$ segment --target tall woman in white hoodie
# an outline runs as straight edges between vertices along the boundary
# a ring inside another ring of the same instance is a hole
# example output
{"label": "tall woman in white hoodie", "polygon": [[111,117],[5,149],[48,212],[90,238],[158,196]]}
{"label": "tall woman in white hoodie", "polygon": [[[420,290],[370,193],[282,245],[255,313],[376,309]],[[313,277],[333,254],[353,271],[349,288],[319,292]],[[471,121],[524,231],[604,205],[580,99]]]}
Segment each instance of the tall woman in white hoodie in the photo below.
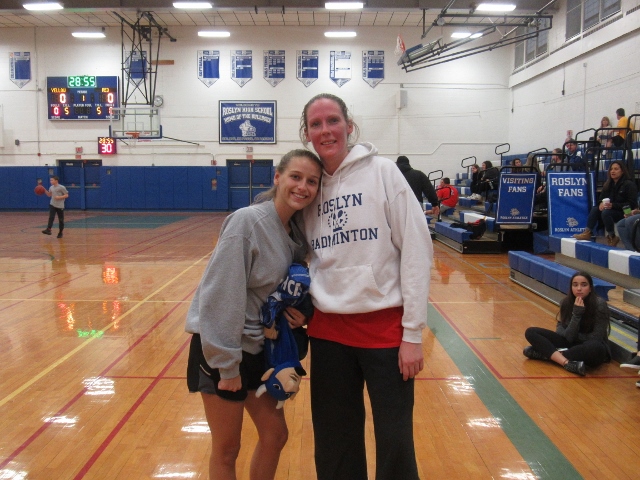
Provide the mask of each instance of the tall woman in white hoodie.
{"label": "tall woman in white hoodie", "polygon": [[315,200],[304,211],[305,235],[311,246],[310,270],[312,295],[316,311],[308,326],[311,343],[311,394],[317,476],[319,480],[364,480],[368,478],[366,465],[364,388],[365,384],[371,401],[376,441],[376,479],[418,479],[413,440],[414,377],[423,369],[422,330],[426,327],[428,298],[433,249],[427,223],[410,187],[392,160],[377,156],[377,149],[370,143],[350,144],[349,137],[358,131],[343,100],[331,94],[320,94],[310,100],[304,108],[300,126],[300,135],[304,144],[311,143],[323,163],[321,189]]}

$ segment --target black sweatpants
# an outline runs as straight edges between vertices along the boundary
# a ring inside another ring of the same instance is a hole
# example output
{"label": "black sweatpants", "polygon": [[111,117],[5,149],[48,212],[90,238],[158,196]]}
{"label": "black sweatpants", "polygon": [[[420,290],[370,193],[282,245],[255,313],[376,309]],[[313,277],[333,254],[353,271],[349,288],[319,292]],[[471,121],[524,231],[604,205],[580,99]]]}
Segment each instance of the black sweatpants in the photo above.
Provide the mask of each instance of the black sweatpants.
{"label": "black sweatpants", "polygon": [[529,327],[525,332],[525,337],[537,352],[543,355],[548,359],[558,348],[567,348],[562,353],[564,357],[571,361],[583,361],[588,367],[596,367],[609,360],[609,354],[606,346],[604,342],[595,340],[577,344],[569,342],[566,338],[554,331],[539,327]]}
{"label": "black sweatpants", "polygon": [[51,231],[53,224],[56,215],[57,213],[59,226],[59,231],[62,232],[64,228],[64,209],[59,208],[49,205],[49,218],[47,226],[47,229]]}
{"label": "black sweatpants", "polygon": [[369,349],[346,346],[335,342],[311,338],[310,368],[312,418],[315,442],[315,461],[318,480],[367,480],[367,469],[365,443],[365,413],[364,390],[365,382],[371,403],[376,447],[376,480],[414,480],[419,478],[414,450],[413,429],[414,379],[403,380],[398,367],[398,348]]}

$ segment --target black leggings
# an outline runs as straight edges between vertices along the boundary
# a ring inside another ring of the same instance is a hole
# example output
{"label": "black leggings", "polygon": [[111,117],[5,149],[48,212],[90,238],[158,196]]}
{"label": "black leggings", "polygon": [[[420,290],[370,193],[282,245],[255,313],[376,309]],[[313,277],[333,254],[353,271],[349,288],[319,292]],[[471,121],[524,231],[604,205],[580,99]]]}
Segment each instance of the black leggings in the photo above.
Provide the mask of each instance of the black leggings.
{"label": "black leggings", "polygon": [[571,361],[583,361],[588,367],[596,367],[609,360],[609,355],[607,347],[604,342],[596,340],[590,340],[583,343],[571,343],[563,336],[553,331],[544,328],[536,327],[529,327],[525,333],[525,337],[537,352],[548,358],[559,348],[567,348],[562,353],[564,357]]}
{"label": "black leggings", "polygon": [[57,208],[49,204],[49,218],[47,228],[49,230],[51,230],[53,225],[54,220],[57,212],[59,227],[59,231],[62,232],[64,228],[64,209]]}

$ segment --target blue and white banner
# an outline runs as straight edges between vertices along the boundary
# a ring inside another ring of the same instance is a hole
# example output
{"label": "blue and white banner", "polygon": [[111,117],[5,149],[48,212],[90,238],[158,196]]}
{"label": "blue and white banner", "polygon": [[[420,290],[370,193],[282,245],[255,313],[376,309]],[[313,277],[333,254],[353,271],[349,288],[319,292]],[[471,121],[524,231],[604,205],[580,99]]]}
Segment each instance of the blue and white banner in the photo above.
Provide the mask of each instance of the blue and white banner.
{"label": "blue and white banner", "polygon": [[347,83],[351,78],[351,53],[346,51],[330,51],[330,79],[339,87]]}
{"label": "blue and white banner", "polygon": [[297,50],[297,79],[307,87],[309,86],[318,79],[319,51],[317,50]]}
{"label": "blue and white banner", "polygon": [[276,101],[219,101],[220,143],[247,143],[276,144]]}
{"label": "blue and white banner", "polygon": [[237,50],[231,52],[231,75],[233,80],[241,87],[242,87],[252,79],[252,50]]}
{"label": "blue and white banner", "polygon": [[557,235],[568,236],[576,233],[580,233],[585,229],[590,206],[589,197],[593,197],[593,191],[589,192],[587,177],[584,172],[554,172],[550,170],[546,173],[547,179],[548,207],[549,231],[550,235]]}
{"label": "blue and white banner", "polygon": [[128,79],[134,83],[137,84],[141,83],[146,77],[147,71],[148,70],[147,53],[146,51],[132,51],[127,59],[128,71]]}
{"label": "blue and white banner", "polygon": [[198,79],[208,87],[214,84],[220,77],[219,69],[220,53],[218,50],[200,50],[197,52],[198,62]]}
{"label": "blue and white banner", "polygon": [[265,50],[263,53],[263,76],[266,81],[274,87],[278,85],[285,77],[285,50]]}
{"label": "blue and white banner", "polygon": [[373,88],[384,79],[384,51],[363,51],[362,60],[362,79]]}
{"label": "blue and white banner", "polygon": [[20,88],[27,84],[31,79],[30,56],[30,52],[9,52],[10,60],[10,78],[12,82]]}
{"label": "blue and white banner", "polygon": [[525,173],[520,174],[510,173],[502,173],[500,176],[499,193],[496,214],[496,223],[501,224],[528,224],[532,223],[533,211],[536,188],[536,173],[531,174]]}

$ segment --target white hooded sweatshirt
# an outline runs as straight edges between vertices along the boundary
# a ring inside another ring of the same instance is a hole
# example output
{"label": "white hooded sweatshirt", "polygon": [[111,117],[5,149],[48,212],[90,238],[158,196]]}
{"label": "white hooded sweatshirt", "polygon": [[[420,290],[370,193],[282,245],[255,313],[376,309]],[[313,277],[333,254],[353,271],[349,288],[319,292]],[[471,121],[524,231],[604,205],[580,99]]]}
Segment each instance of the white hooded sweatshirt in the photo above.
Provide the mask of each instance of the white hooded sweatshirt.
{"label": "white hooded sweatshirt", "polygon": [[324,312],[348,314],[372,312],[389,308],[403,306],[403,342],[421,343],[421,334],[427,323],[427,310],[433,250],[432,241],[425,216],[405,178],[392,160],[376,156],[377,150],[371,143],[362,143],[354,146],[333,175],[323,172],[321,189],[314,202],[304,210],[305,234],[311,246],[310,274],[312,279],[310,292],[315,306]]}

